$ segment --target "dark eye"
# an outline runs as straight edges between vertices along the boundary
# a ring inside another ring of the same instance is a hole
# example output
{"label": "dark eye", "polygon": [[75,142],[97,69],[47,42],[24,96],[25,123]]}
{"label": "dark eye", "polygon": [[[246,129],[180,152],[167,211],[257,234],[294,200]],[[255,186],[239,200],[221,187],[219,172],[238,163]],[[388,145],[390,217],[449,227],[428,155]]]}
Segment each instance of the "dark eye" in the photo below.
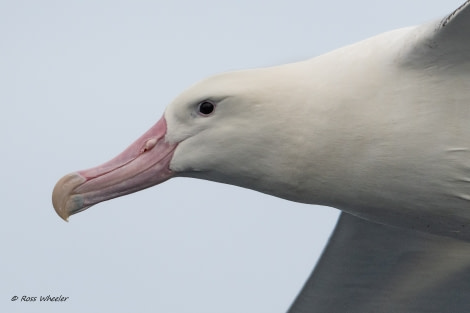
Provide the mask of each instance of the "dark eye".
{"label": "dark eye", "polygon": [[212,103],[208,101],[204,101],[199,104],[198,109],[200,114],[205,116],[209,115],[214,111],[215,107],[216,106]]}

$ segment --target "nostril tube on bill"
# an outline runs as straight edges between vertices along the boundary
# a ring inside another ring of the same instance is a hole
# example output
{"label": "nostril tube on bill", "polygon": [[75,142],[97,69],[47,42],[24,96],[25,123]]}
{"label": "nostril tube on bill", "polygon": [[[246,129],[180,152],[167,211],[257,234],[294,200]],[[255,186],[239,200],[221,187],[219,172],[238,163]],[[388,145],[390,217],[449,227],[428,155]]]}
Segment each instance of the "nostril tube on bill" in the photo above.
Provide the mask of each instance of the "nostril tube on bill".
{"label": "nostril tube on bill", "polygon": [[143,153],[152,149],[156,144],[158,140],[154,137],[147,140],[144,145],[140,152]]}

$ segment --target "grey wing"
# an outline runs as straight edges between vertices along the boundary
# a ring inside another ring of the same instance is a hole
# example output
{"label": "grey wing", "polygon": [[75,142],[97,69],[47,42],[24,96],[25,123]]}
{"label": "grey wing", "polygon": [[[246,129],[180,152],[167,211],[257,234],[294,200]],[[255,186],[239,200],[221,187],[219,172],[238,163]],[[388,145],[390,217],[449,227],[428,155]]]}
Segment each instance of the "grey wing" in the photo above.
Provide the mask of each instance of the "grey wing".
{"label": "grey wing", "polygon": [[467,0],[458,8],[442,20],[439,25],[437,32],[446,32],[444,31],[458,32],[458,30],[464,28],[468,28],[470,23],[469,19],[470,17],[469,6],[470,8],[470,0]]}
{"label": "grey wing", "polygon": [[411,34],[406,43],[408,50],[400,56],[403,64],[410,65],[430,67],[442,64],[447,67],[457,66],[470,61],[470,0],[468,0],[453,12],[441,20],[419,27]]}
{"label": "grey wing", "polygon": [[401,228],[397,228],[373,223],[342,212],[336,227],[322,256],[305,285],[290,309],[288,313],[333,312],[363,313],[412,312],[440,313],[447,312],[470,312],[470,243]]}

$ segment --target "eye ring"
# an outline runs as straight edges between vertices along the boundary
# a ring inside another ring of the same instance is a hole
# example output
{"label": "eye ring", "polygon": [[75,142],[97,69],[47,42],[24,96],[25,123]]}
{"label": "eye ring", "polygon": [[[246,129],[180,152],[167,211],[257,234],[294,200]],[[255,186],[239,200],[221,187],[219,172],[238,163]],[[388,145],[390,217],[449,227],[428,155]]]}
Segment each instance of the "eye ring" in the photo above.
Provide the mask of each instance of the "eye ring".
{"label": "eye ring", "polygon": [[200,115],[204,116],[208,116],[212,114],[214,112],[215,108],[215,104],[209,101],[206,100],[201,102],[198,105],[198,111]]}

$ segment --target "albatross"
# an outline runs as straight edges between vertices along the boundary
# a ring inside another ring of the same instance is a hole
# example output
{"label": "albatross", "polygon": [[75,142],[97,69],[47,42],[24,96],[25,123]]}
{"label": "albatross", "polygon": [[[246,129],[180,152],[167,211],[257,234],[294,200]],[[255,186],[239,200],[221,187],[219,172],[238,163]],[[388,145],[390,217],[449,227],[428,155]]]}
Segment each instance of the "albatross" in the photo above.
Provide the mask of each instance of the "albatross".
{"label": "albatross", "polygon": [[335,207],[343,212],[320,260],[288,312],[469,312],[470,305],[470,0],[466,2],[439,21],[388,32],[305,61],[279,66],[223,73],[200,81],[175,98],[159,121],[117,157],[97,167],[68,174],[59,180],[53,189],[52,202],[57,213],[63,220],[100,202],[159,184],[173,177],[190,177],[240,186],[292,201]]}

